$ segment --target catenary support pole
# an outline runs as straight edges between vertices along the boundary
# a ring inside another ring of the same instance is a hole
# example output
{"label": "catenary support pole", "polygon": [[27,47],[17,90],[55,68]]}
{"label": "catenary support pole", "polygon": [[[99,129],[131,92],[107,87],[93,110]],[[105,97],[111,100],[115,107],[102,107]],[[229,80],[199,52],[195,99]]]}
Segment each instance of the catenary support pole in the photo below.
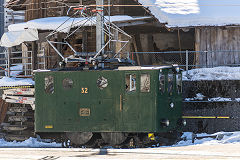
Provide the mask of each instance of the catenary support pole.
{"label": "catenary support pole", "polygon": [[[104,4],[104,0],[96,0],[96,5],[100,5],[96,7],[97,12],[96,21],[96,50],[97,52],[101,50],[104,45],[104,34],[103,30],[104,24],[103,20],[104,22],[104,16],[103,18],[104,14],[103,9],[104,9],[102,5]],[[102,53],[104,52],[103,50]]]}

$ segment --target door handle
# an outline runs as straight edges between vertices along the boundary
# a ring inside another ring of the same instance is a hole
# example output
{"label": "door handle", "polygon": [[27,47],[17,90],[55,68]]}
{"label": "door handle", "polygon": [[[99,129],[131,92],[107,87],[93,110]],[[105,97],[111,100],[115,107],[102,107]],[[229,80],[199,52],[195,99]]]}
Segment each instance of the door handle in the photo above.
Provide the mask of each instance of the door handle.
{"label": "door handle", "polygon": [[123,108],[122,104],[122,99],[123,101],[122,96],[121,94],[120,97],[120,110],[121,112]]}

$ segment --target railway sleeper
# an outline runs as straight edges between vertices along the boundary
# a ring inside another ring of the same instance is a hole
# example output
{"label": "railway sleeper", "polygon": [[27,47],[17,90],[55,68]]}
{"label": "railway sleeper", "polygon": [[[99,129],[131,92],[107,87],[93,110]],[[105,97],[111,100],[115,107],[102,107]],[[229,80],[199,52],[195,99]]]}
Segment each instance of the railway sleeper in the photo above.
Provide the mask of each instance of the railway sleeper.
{"label": "railway sleeper", "polygon": [[18,112],[24,113],[28,112],[28,107],[22,107],[24,106],[20,107],[10,107],[9,110],[11,112],[15,112],[20,113]]}
{"label": "railway sleeper", "polygon": [[8,134],[4,136],[4,139],[7,141],[24,141],[28,139],[29,139],[29,138],[34,136],[34,134],[21,135],[17,134]]}
{"label": "railway sleeper", "polygon": [[26,125],[8,125],[10,124],[3,126],[3,130],[8,131],[22,131],[27,129],[29,127]]}
{"label": "railway sleeper", "polygon": [[25,122],[29,119],[27,117],[23,116],[9,116],[8,119],[9,122]]}

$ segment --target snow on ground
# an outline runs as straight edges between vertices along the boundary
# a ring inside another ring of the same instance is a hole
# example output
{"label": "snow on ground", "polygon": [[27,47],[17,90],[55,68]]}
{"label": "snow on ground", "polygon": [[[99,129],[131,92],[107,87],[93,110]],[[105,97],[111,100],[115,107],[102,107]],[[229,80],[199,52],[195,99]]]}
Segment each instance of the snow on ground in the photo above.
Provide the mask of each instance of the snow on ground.
{"label": "snow on ground", "polygon": [[[23,65],[21,64],[13,66],[11,68],[11,73],[10,71],[11,78],[7,77],[0,78],[0,87],[8,86],[12,86],[29,85],[33,85],[36,83],[30,78],[14,78],[17,76],[21,73],[23,69]],[[6,77],[7,76],[7,72],[5,72]]]}
{"label": "snow on ground", "polygon": [[0,139],[0,148],[3,147],[1,148],[6,147],[4,148],[9,147],[17,147],[34,148],[57,148],[61,147],[61,144],[60,143],[52,142],[53,143],[42,142],[42,140],[35,138],[29,138],[29,139],[22,142],[15,142],[17,141],[9,142],[4,141],[6,140]]}
{"label": "snow on ground", "polygon": [[[235,131],[237,132],[219,132],[212,134],[200,133],[202,134],[196,134],[197,137],[205,137],[207,138],[199,139],[195,139],[193,144],[192,141],[193,133],[189,132],[185,132],[182,136],[183,140],[172,146],[179,146],[196,145],[209,145],[218,144],[235,143],[240,143],[240,131]],[[216,136],[216,138],[212,138],[209,136]]]}
{"label": "snow on ground", "polygon": [[205,99],[203,98],[207,96],[205,96],[201,93],[197,93],[196,96],[197,97],[189,98],[185,98],[185,101],[190,101],[201,100]]}
{"label": "snow on ground", "polygon": [[[17,64],[19,65],[12,66],[10,67],[11,73],[10,71],[10,76],[15,77],[19,75],[23,70],[23,65],[21,64]],[[7,72],[5,72],[6,77],[7,76]],[[7,67],[6,70],[8,69]]]}
{"label": "snow on ground", "polygon": [[194,69],[187,71],[189,72],[185,71],[183,73],[183,80],[187,81],[191,81],[208,80],[240,80],[240,67],[228,67],[223,66],[223,67],[205,68]]}
{"label": "snow on ground", "polygon": [[17,78],[11,77],[13,78],[6,77],[2,77],[4,78],[0,79],[0,87],[8,86],[12,86],[27,85],[34,85],[35,83],[32,79],[28,78]]}
{"label": "snow on ground", "polygon": [[238,0],[212,0],[206,1],[208,0],[139,0],[137,1],[150,10],[153,15],[162,23],[166,23],[168,27],[174,27],[209,26],[215,26],[236,25],[240,25],[240,4]]}
{"label": "snow on ground", "polygon": [[240,102],[240,98],[236,98],[234,99],[230,98],[218,97],[210,98],[206,98],[206,96],[205,96],[201,93],[197,93],[195,97],[191,98],[185,98],[185,101],[191,102],[192,101],[200,101],[205,100],[211,102],[228,102],[235,101]]}
{"label": "snow on ground", "polygon": [[[237,132],[218,132],[213,134],[209,134],[203,133],[194,135],[194,134],[190,132],[186,132],[180,137],[184,140],[182,140],[176,144],[175,144],[171,146],[162,146],[165,147],[177,147],[193,145],[208,145],[219,144],[236,143],[240,143],[240,131],[235,131]],[[16,147],[35,148],[57,148],[61,147],[61,144],[59,143],[54,142],[48,143],[38,138],[29,138],[29,139],[22,142],[15,142],[17,141],[11,142],[6,142],[5,140],[1,139],[0,140],[0,147]],[[193,137],[205,137],[207,138],[197,139],[195,138],[194,143],[192,140]]]}

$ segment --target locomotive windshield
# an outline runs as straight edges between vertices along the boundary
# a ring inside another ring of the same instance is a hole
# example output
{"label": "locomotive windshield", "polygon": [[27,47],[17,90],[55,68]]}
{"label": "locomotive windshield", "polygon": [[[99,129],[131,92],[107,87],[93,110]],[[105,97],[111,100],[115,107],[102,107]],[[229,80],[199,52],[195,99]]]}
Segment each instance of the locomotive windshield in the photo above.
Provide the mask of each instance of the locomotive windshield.
{"label": "locomotive windshield", "polygon": [[171,94],[173,91],[173,84],[174,76],[171,72],[168,76],[168,92]]}
{"label": "locomotive windshield", "polygon": [[164,93],[165,91],[165,75],[161,73],[159,75],[159,89],[161,93]]}
{"label": "locomotive windshield", "polygon": [[141,84],[140,89],[141,87],[141,92],[150,92],[150,75],[148,74],[142,74],[141,77]]}
{"label": "locomotive windshield", "polygon": [[52,76],[49,76],[45,77],[44,81],[45,79],[45,92],[49,94],[53,94],[54,92],[54,78]]}
{"label": "locomotive windshield", "polygon": [[180,73],[176,75],[177,91],[179,94],[182,93],[182,75]]}
{"label": "locomotive windshield", "polygon": [[126,75],[126,79],[125,77],[126,83],[126,91],[128,92],[132,92],[136,91],[136,74],[130,74]]}

